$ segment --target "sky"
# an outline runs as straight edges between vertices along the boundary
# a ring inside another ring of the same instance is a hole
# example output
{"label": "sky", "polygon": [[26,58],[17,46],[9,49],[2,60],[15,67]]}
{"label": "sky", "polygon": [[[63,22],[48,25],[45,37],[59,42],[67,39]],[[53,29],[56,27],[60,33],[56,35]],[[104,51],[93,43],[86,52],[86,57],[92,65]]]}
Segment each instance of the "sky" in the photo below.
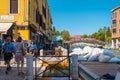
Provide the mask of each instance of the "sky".
{"label": "sky", "polygon": [[100,28],[109,27],[107,26],[111,27],[111,15],[112,17],[111,11],[115,8],[119,6],[120,6],[120,0],[47,0],[48,2],[49,7],[52,18],[52,22],[53,22],[52,26],[55,26],[56,30],[61,31],[65,30],[69,31],[70,35],[81,35],[85,34],[89,35],[93,33],[98,31]]}

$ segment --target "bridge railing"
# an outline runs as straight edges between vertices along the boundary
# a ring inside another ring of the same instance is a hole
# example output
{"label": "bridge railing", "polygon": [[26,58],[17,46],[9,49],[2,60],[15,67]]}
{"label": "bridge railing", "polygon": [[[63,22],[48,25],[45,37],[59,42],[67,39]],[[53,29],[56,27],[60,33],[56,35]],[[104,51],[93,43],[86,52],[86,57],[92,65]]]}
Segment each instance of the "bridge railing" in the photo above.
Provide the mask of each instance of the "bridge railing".
{"label": "bridge railing", "polygon": [[69,41],[66,42],[70,43],[83,42],[96,43],[96,44],[105,45],[105,42],[100,41],[94,38],[81,38],[77,39],[72,39]]}

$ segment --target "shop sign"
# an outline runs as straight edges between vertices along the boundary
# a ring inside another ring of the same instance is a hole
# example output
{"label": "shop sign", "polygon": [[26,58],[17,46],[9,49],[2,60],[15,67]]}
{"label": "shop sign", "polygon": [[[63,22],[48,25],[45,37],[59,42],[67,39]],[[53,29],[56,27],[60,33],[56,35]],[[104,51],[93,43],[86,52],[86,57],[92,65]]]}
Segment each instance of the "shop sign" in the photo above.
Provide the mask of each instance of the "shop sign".
{"label": "shop sign", "polygon": [[4,15],[2,16],[0,16],[0,20],[14,20],[14,16]]}

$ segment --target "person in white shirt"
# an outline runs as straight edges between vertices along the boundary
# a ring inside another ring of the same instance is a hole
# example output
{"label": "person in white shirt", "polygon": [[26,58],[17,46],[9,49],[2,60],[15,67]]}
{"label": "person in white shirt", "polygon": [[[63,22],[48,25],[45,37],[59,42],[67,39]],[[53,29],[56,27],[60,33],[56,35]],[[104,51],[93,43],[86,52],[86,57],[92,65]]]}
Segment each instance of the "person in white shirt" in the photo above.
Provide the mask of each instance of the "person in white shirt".
{"label": "person in white shirt", "polygon": [[[22,71],[24,63],[24,57],[22,53],[22,48],[24,48],[23,44],[22,39],[21,37],[18,37],[15,44],[15,59],[17,63],[17,67],[18,75],[24,74]],[[20,66],[21,63],[21,68]]]}

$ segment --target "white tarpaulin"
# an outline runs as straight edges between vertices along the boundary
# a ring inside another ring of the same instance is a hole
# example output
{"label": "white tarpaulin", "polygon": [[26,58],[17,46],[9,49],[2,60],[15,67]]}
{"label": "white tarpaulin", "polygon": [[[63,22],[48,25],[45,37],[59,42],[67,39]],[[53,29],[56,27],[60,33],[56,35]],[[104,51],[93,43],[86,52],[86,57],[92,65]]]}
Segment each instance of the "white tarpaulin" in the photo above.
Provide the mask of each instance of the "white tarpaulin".
{"label": "white tarpaulin", "polygon": [[10,26],[11,27],[13,23],[0,23],[0,32],[6,32],[9,28],[10,30]]}

